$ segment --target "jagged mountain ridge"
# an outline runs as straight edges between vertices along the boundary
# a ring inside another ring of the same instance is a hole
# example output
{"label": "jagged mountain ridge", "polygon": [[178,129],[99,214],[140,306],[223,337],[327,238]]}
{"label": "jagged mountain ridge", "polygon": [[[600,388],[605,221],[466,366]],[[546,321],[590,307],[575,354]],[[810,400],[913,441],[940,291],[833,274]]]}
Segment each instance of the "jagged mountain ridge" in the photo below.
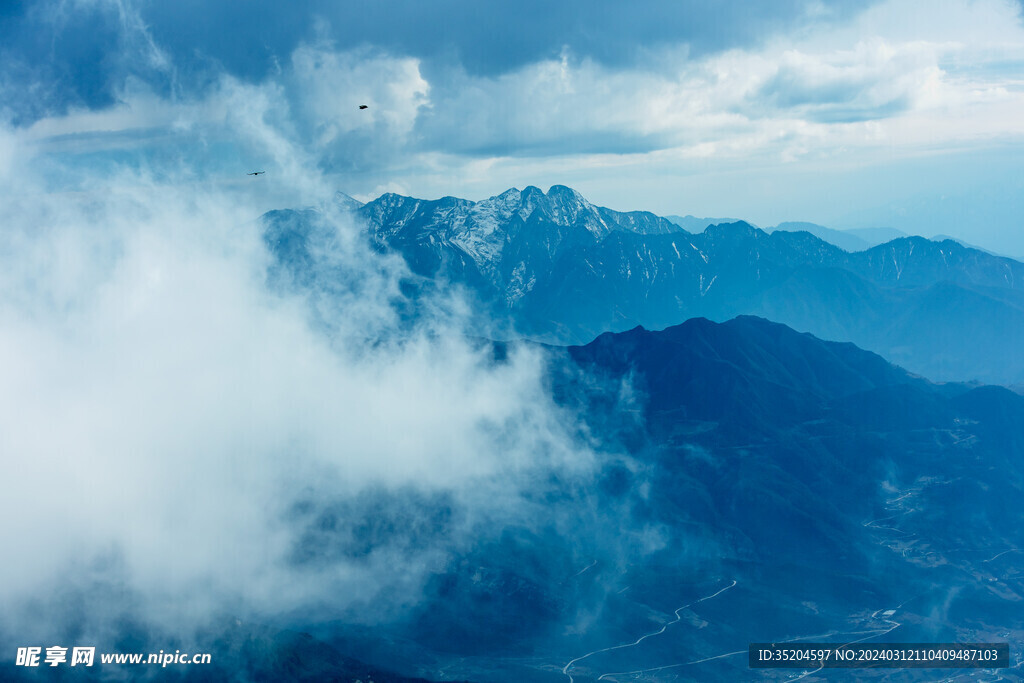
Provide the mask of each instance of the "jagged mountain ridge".
{"label": "jagged mountain ridge", "polygon": [[708,226],[724,223],[734,223],[742,220],[737,218],[721,217],[716,218],[708,217],[696,217],[692,215],[681,216],[675,215],[666,215],[665,218],[691,233],[698,233],[703,232]]}
{"label": "jagged mountain ridge", "polygon": [[[432,202],[389,193],[361,207],[358,212],[373,226],[373,236],[378,242],[413,256],[422,274],[429,274],[428,268],[443,261],[463,263],[472,268],[512,305],[532,288],[537,276],[543,273],[543,263],[551,263],[564,251],[600,242],[618,231],[645,235],[672,234],[681,230],[668,220],[647,212],[619,212],[592,205],[573,189],[555,185],[546,194],[532,185],[521,191],[514,188],[480,203],[448,196]],[[450,250],[454,257],[443,259],[442,250]]]}
{"label": "jagged mountain ridge", "polygon": [[635,265],[652,280],[670,259],[688,264],[698,284],[723,272],[723,265],[715,257],[730,261],[743,254],[730,248],[755,247],[747,253],[755,279],[760,279],[758,259],[790,267],[807,263],[850,270],[877,284],[925,285],[944,277],[966,284],[1024,289],[1024,264],[968,248],[950,239],[938,243],[919,237],[899,238],[860,253],[849,253],[805,231],[780,230],[769,234],[743,221],[709,226],[700,234],[688,233],[672,222],[648,212],[618,212],[592,205],[573,189],[556,184],[546,194],[532,186],[522,191],[514,189],[480,202],[448,197],[433,202],[389,193],[359,208],[359,213],[369,221],[374,237],[389,246],[448,248],[461,250],[497,288],[507,290],[513,283],[500,275],[531,264],[507,262],[521,255],[523,238],[541,238],[551,261],[572,248],[593,248],[613,237],[627,240],[636,235],[645,239],[623,245],[646,247],[647,253],[625,254],[625,275],[632,278]]}
{"label": "jagged mountain ridge", "polygon": [[[853,342],[932,379],[1012,383],[1024,381],[1024,359],[1015,350],[1024,335],[1024,264],[948,241],[937,242],[918,237],[906,237],[851,254],[806,232],[765,232],[744,222],[711,226],[695,235],[650,212],[619,212],[592,205],[571,188],[555,185],[546,194],[534,187],[509,191],[478,203],[452,197],[429,201],[389,193],[351,211],[367,224],[369,236],[378,249],[400,253],[416,275],[427,280],[461,284],[474,294],[481,320],[509,320],[510,336],[520,335],[551,343],[584,343],[604,332],[626,330],[638,325],[657,330],[696,316],[721,321],[743,314],[759,315],[827,339]],[[304,231],[315,230],[308,215],[276,211],[268,222],[267,240],[273,250],[280,238],[273,224],[290,224],[290,245]]]}

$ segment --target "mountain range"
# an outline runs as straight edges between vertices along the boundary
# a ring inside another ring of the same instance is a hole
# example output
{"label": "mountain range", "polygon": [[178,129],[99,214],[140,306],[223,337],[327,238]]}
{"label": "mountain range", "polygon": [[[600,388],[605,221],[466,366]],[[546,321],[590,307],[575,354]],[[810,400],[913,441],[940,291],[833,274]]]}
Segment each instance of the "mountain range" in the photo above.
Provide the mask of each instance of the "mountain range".
{"label": "mountain range", "polygon": [[862,251],[894,239],[908,236],[895,230],[890,234],[886,235],[886,239],[869,240],[847,231],[835,230],[814,223],[789,221],[781,223],[773,227],[764,229],[769,233],[778,231],[789,232],[807,232],[822,240],[839,247],[844,250],[850,252]]}
{"label": "mountain range", "polygon": [[[602,460],[591,481],[549,478],[527,493],[544,514],[480,522],[469,543],[433,569],[419,601],[390,619],[348,615],[271,638],[261,630],[230,628],[221,640],[242,656],[251,650],[272,671],[308,680],[368,672],[377,680],[560,681],[778,680],[777,671],[747,669],[747,643],[811,640],[835,642],[1010,642],[1013,653],[1024,643],[1024,561],[1019,538],[1024,516],[1018,502],[1024,493],[1024,399],[1004,388],[930,383],[850,344],[827,342],[756,317],[740,317],[723,324],[697,318],[662,331],[634,330],[603,334],[587,346],[546,348],[551,391],[563,408],[578,416]],[[294,561],[319,565],[399,550],[414,564],[418,551],[444,544],[459,504],[444,495],[379,492],[334,504],[306,504],[292,522],[300,533]],[[860,679],[889,680],[887,670],[861,670]],[[508,344],[493,344],[493,363],[506,362]],[[926,672],[906,672],[900,680],[930,680]]]}
{"label": "mountain range", "polygon": [[[450,197],[428,201],[388,193],[364,205],[342,197],[348,210],[365,223],[368,236],[379,250],[401,254],[423,286],[439,283],[459,285],[475,299],[481,334],[506,338],[525,337],[549,343],[584,343],[607,331],[623,331],[638,325],[658,330],[696,316],[721,321],[745,314],[762,316],[830,340],[853,342],[921,375],[940,381],[974,380],[1005,384],[1024,383],[1024,355],[1017,352],[1024,335],[1024,264],[946,240],[940,242],[905,236],[862,251],[848,252],[805,231],[775,230],[769,234],[744,222],[712,225],[695,235],[650,212],[619,212],[592,205],[571,188],[555,185],[546,193],[534,187],[510,190],[479,203]],[[266,243],[287,263],[290,257],[310,267],[302,242],[325,229],[316,211],[273,211],[264,217]]]}
{"label": "mountain range", "polygon": [[[747,667],[747,645],[756,642],[1009,642],[1015,667],[1024,641],[1024,508],[1024,398],[1005,388],[958,382],[934,383],[848,341],[830,341],[754,315],[666,322],[691,310],[742,310],[742,302],[787,302],[781,313],[872,326],[890,305],[914,324],[965,336],[965,322],[1016,307],[1021,264],[951,243],[905,238],[852,255],[805,232],[764,232],[743,222],[711,226],[696,236],[653,214],[616,212],[591,206],[570,189],[509,191],[488,204],[453,199],[425,202],[392,195],[346,209],[367,221],[365,235],[381,252],[404,258],[412,273],[395,293],[397,310],[414,321],[428,289],[455,286],[478,298],[480,318],[495,311],[510,318],[509,334],[532,328],[541,341],[477,339],[483,362],[502,366],[520,344],[543,354],[545,385],[571,429],[595,460],[585,472],[547,471],[532,480],[511,512],[476,513],[445,490],[371,487],[356,493],[298,495],[280,522],[291,540],[289,562],[315,576],[390,558],[423,572],[416,595],[388,608],[357,599],[335,613],[268,615],[265,625],[230,621],[201,635],[218,658],[212,666],[167,671],[170,680],[328,680],[427,683],[779,680],[779,671]],[[336,288],[356,286],[332,255],[328,212],[285,210],[264,216],[268,286],[308,293],[315,313]],[[933,671],[861,669],[857,679],[933,681]],[[41,681],[49,671],[26,671],[0,663],[0,677]],[[131,650],[165,647],[133,632]],[[612,331],[639,318],[658,320],[657,331],[638,326]],[[583,344],[554,344],[560,338],[592,334]],[[781,672],[788,679],[812,673],[810,669]]]}
{"label": "mountain range", "polygon": [[[580,480],[551,472],[524,494],[535,514],[480,521],[442,564],[434,565],[417,603],[385,620],[345,614],[330,623],[285,625],[303,634],[302,652],[330,652],[339,672],[368,671],[381,678],[529,682],[777,680],[779,672],[747,668],[747,644],[754,642],[1009,642],[1012,654],[1024,646],[1024,544],[1019,531],[1024,525],[1024,398],[1005,388],[949,379],[1019,378],[1024,265],[952,242],[905,237],[850,254],[804,231],[763,231],[743,222],[712,225],[695,235],[654,214],[617,212],[591,205],[569,188],[511,190],[482,203],[449,198],[431,202],[389,194],[365,205],[341,199],[378,252],[402,257],[411,273],[399,289],[397,309],[415,320],[420,300],[433,289],[461,288],[475,306],[481,345],[497,365],[519,344],[539,347],[545,355],[549,390],[597,459],[594,472]],[[336,558],[403,552],[444,546],[460,505],[450,496],[380,491],[331,504],[311,502],[297,506],[295,561],[326,567]],[[347,284],[323,249],[334,229],[326,211],[274,211],[263,218],[271,284],[329,294]],[[274,662],[291,662],[295,639],[277,637]],[[893,680],[893,671],[864,669],[858,679]],[[900,671],[897,680],[932,680],[931,672]],[[331,665],[319,656],[316,675],[331,675]]]}

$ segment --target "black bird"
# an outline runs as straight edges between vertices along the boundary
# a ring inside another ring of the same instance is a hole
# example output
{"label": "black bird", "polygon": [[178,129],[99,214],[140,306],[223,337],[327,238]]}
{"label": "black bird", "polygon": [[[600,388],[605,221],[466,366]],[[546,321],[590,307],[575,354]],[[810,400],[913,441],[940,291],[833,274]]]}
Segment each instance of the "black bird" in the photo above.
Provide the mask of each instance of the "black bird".
{"label": "black bird", "polygon": [[266,172],[264,171],[257,171],[255,172],[250,172],[246,174],[248,175],[257,176]]}
{"label": "black bird", "polygon": [[364,105],[359,105],[359,109],[362,110],[367,109],[368,107],[368,105],[362,104]]}

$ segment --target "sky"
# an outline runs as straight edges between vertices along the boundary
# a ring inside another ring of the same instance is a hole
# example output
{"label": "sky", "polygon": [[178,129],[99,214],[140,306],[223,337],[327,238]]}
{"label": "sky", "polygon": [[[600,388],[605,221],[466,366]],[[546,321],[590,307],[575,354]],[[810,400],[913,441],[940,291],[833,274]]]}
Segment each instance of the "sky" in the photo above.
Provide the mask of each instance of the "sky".
{"label": "sky", "polygon": [[85,176],[111,175],[126,167],[144,169],[155,178],[187,177],[232,187],[250,170],[268,170],[253,190],[254,211],[316,200],[288,193],[282,149],[301,151],[303,167],[315,167],[330,187],[367,201],[387,190],[427,198],[451,195],[480,200],[514,186],[567,184],[598,205],[679,215],[738,216],[764,226],[801,219],[837,228],[892,227],[927,236],[945,233],[1002,252],[1024,255],[1021,215],[1024,178],[1024,33],[1021,4],[1013,0],[788,0],[781,2],[546,2],[491,3],[410,1],[277,3],[268,1],[163,3],[126,0],[63,0],[5,3],[0,28],[0,120],[4,125],[0,156],[8,171],[33,167],[54,190],[75,190]]}

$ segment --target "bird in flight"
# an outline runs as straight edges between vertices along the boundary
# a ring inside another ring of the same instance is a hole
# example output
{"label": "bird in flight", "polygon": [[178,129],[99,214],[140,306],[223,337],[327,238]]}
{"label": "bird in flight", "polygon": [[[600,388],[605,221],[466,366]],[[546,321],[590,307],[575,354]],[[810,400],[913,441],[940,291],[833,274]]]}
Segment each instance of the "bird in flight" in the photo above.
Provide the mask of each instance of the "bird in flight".
{"label": "bird in flight", "polygon": [[256,176],[260,175],[265,173],[265,171],[257,171],[255,172],[248,172],[247,175]]}
{"label": "bird in flight", "polygon": [[368,108],[368,105],[362,104],[363,105],[359,105],[359,109],[362,110],[364,110]]}

